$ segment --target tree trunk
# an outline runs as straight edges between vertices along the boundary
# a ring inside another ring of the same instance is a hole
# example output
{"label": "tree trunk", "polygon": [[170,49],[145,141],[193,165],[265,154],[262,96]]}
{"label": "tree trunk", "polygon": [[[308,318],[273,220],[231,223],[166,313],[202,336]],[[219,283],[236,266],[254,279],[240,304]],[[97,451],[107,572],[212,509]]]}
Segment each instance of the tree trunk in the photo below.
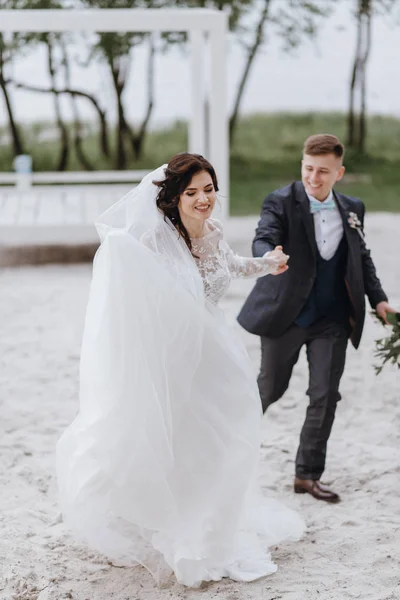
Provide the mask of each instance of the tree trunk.
{"label": "tree trunk", "polygon": [[115,168],[119,170],[125,169],[127,163],[125,146],[124,142],[126,134],[129,129],[125,118],[124,109],[122,102],[122,95],[125,84],[125,80],[118,66],[114,62],[110,56],[109,63],[116,96],[118,121],[117,128],[117,151],[116,155]]}
{"label": "tree trunk", "polygon": [[350,89],[350,93],[349,108],[347,122],[347,145],[350,149],[354,147],[356,138],[354,106],[355,94],[355,86],[357,77],[357,73],[358,57],[356,56],[354,60]]}
{"label": "tree trunk", "polygon": [[8,116],[10,133],[12,138],[13,150],[14,156],[24,154],[24,150],[22,142],[16,122],[14,117],[12,105],[4,79],[0,72],[0,86],[2,90],[6,106]]}
{"label": "tree trunk", "polygon": [[358,129],[356,121],[355,108],[355,96],[359,80],[359,73],[360,59],[362,40],[362,0],[359,0],[359,5],[357,11],[357,35],[356,50],[353,64],[350,88],[349,109],[348,113],[347,146],[350,148],[354,148],[356,144],[356,140],[358,139]]}
{"label": "tree trunk", "polygon": [[155,49],[153,37],[151,35],[150,40],[149,54],[147,72],[147,89],[148,95],[147,110],[139,129],[139,131],[135,134],[130,130],[132,146],[135,160],[139,160],[142,156],[145,138],[146,137],[148,125],[150,120],[154,105],[154,67]]}
{"label": "tree trunk", "polygon": [[365,5],[364,22],[364,29],[365,47],[362,59],[361,97],[361,105],[359,121],[359,130],[358,149],[360,153],[365,153],[366,149],[367,126],[366,119],[366,68],[371,49],[372,31],[372,9],[370,0],[364,0]]}
{"label": "tree trunk", "polygon": [[[366,149],[366,138],[367,134],[366,115],[366,69],[371,47],[372,13],[372,0],[358,0],[357,19],[357,37],[356,54],[353,67],[352,77],[350,91],[350,100],[348,118],[348,136],[347,143],[349,148],[357,149],[358,152],[364,153]],[[359,111],[355,110],[355,95],[357,91],[359,94]]]}
{"label": "tree trunk", "polygon": [[22,141],[14,115],[13,109],[7,86],[7,82],[4,76],[4,62],[3,38],[0,32],[0,85],[3,95],[8,116],[9,126],[13,147],[14,157],[20,154],[24,154],[24,150]]}
{"label": "tree trunk", "polygon": [[125,143],[124,144],[127,128],[127,124],[125,119],[124,110],[122,102],[122,95],[123,87],[119,85],[116,86],[117,102],[118,118],[117,141],[117,146],[116,169],[125,169],[127,163],[126,156]]}
{"label": "tree trunk", "polygon": [[63,120],[62,115],[59,94],[56,88],[56,83],[53,53],[53,43],[51,39],[51,34],[47,35],[45,40],[48,50],[48,68],[53,90],[55,112],[57,125],[60,133],[60,138],[61,150],[56,171],[65,171],[67,167],[69,155],[69,137],[67,128]]}
{"label": "tree trunk", "polygon": [[263,31],[265,23],[268,17],[271,0],[264,0],[264,6],[259,18],[253,43],[249,48],[245,66],[238,88],[235,100],[232,114],[230,118],[229,126],[230,138],[230,143],[232,144],[235,134],[240,107],[245,87],[255,58],[259,49],[263,42]]}
{"label": "tree trunk", "polygon": [[[82,125],[80,117],[75,95],[70,95],[71,103],[71,107],[74,120],[74,143],[76,154],[82,166],[89,171],[93,171],[94,168],[84,151],[82,141]],[[69,58],[65,44],[62,42],[63,62],[66,87],[70,88],[70,71]]]}
{"label": "tree trunk", "polygon": [[50,93],[59,95],[66,94],[76,97],[84,98],[90,101],[97,113],[99,118],[100,140],[100,145],[103,153],[106,157],[110,156],[108,133],[108,128],[106,118],[106,113],[101,108],[95,98],[88,93],[68,87],[66,88],[57,90],[52,87],[48,88],[42,88],[17,82],[12,82],[15,88],[40,93],[46,94]]}

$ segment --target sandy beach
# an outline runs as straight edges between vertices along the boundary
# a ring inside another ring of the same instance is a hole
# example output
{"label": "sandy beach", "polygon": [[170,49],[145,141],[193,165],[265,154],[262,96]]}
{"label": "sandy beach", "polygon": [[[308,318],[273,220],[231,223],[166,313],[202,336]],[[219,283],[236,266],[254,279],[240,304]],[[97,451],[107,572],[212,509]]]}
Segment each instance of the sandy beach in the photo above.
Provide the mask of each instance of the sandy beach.
{"label": "sandy beach", "polygon": [[[400,370],[388,365],[379,376],[375,375],[374,340],[386,334],[384,330],[368,313],[360,350],[349,348],[346,368],[341,387],[342,396],[329,445],[327,469],[323,479],[342,495],[342,502],[336,506],[318,502],[308,495],[294,495],[292,491],[295,452],[306,407],[307,370],[304,351],[294,373],[290,388],[281,401],[264,416],[261,455],[261,479],[265,494],[279,499],[302,514],[307,524],[307,533],[302,541],[271,549],[279,567],[276,575],[248,584],[225,581],[205,585],[199,590],[184,589],[172,578],[159,589],[144,568],[118,568],[73,539],[63,525],[58,506],[55,476],[55,445],[61,433],[73,419],[78,409],[78,374],[80,343],[91,274],[91,264],[5,268],[0,271],[0,448],[0,600],[150,600],[193,599],[212,600],[395,600],[400,598]],[[367,238],[380,278],[392,304],[400,309],[400,215],[382,214],[368,215],[366,224]],[[235,250],[248,255],[256,218],[232,219],[227,228],[228,238]],[[252,285],[252,281],[236,280],[222,304],[233,320]],[[259,361],[259,339],[240,330],[254,364],[255,377]]]}

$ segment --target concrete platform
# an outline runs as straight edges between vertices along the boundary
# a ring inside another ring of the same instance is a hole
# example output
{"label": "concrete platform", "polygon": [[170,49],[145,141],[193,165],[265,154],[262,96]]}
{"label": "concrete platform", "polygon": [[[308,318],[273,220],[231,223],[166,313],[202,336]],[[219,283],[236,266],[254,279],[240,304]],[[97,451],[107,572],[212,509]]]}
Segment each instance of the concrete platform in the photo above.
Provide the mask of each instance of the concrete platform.
{"label": "concrete platform", "polygon": [[93,223],[100,214],[132,188],[130,184],[118,185],[36,186],[26,192],[20,193],[13,187],[0,187],[0,267],[54,263],[73,263],[91,261],[97,249],[99,239]]}
{"label": "concrete platform", "polygon": [[[35,265],[53,263],[75,263],[91,261],[99,245],[99,240],[94,224],[98,216],[130,190],[132,185],[36,186],[28,192],[22,193],[17,192],[14,187],[0,187],[0,267],[6,267],[22,265]],[[240,218],[230,218],[226,224],[226,234],[236,251],[246,254],[250,254],[250,242],[253,237],[257,216]]]}

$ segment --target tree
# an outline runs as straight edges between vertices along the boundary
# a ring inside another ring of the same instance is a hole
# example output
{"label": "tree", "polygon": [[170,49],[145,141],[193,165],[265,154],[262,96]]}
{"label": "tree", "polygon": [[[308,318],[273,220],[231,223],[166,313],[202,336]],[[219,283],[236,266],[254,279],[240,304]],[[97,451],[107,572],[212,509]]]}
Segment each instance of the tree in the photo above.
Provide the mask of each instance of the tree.
{"label": "tree", "polygon": [[[93,46],[88,62],[96,57],[106,64],[109,70],[115,94],[117,113],[116,149],[115,168],[124,169],[127,165],[127,143],[131,147],[133,154],[136,159],[140,158],[154,105],[154,66],[155,48],[152,35],[147,33],[128,32],[124,33],[103,32],[98,34],[97,39]],[[147,87],[148,95],[146,112],[136,129],[131,126],[126,116],[123,97],[132,64],[134,47],[146,41],[149,46]],[[158,6],[153,1],[140,3],[136,0],[84,0],[84,4],[92,8],[137,8],[145,6],[149,8]]]}
{"label": "tree", "polygon": [[[230,119],[230,139],[232,144],[235,133],[241,105],[248,82],[256,59],[265,43],[267,24],[283,41],[283,51],[289,51],[297,47],[305,37],[314,37],[317,32],[317,24],[320,18],[326,17],[334,7],[335,0],[194,0],[179,0],[179,6],[193,6],[214,8],[228,12],[230,30],[234,33],[244,50],[245,58],[244,64],[237,87]],[[244,22],[250,16],[251,23],[245,26]]]}
{"label": "tree", "polygon": [[[19,127],[16,120],[7,76],[7,69],[18,52],[22,51],[21,38],[20,34],[12,34],[7,40],[4,34],[0,32],[0,86],[4,100],[8,117],[10,134],[12,141],[14,155],[24,154],[24,147],[22,138]],[[20,2],[17,0],[0,0],[0,9],[15,9],[20,8]]]}
{"label": "tree", "polygon": [[13,106],[8,86],[7,75],[6,77],[7,64],[11,61],[13,44],[9,44],[5,42],[4,36],[0,31],[0,87],[2,91],[8,117],[10,134],[12,141],[14,155],[23,154],[24,150],[21,134],[15,118]]}
{"label": "tree", "polygon": [[44,94],[70,95],[74,99],[79,98],[88,100],[97,113],[98,115],[99,123],[100,147],[105,157],[109,157],[110,153],[108,137],[108,129],[106,116],[106,112],[101,107],[100,103],[94,96],[87,92],[70,87],[69,78],[67,81],[67,74],[66,76],[66,87],[59,87],[55,88],[51,87],[42,87],[26,84],[13,79],[8,79],[6,82],[17,89]]}
{"label": "tree", "polygon": [[240,107],[247,82],[255,59],[259,49],[262,45],[264,41],[264,26],[268,18],[271,0],[264,0],[262,8],[255,29],[254,40],[245,49],[247,55],[244,68],[238,86],[234,102],[233,110],[230,118],[229,125],[230,141],[232,144],[236,128]]}
{"label": "tree", "polygon": [[[185,7],[209,7],[229,12],[229,26],[244,46],[245,60],[239,80],[230,121],[230,133],[233,140],[242,101],[255,60],[265,42],[267,22],[270,30],[278,34],[283,41],[283,50],[287,51],[297,47],[305,37],[316,35],[318,20],[328,14],[335,0],[123,0],[18,0],[25,8],[86,7],[95,8],[160,8],[169,5]],[[129,149],[137,160],[141,156],[154,105],[154,58],[157,51],[167,50],[171,43],[183,43],[187,37],[185,33],[179,32],[164,34],[161,38],[162,46],[158,43],[154,36],[147,33],[121,33],[103,32],[88,40],[89,50],[86,65],[97,59],[107,66],[115,97],[117,120],[114,165],[116,169],[126,169]],[[65,34],[43,33],[30,35],[29,40],[46,44],[48,55],[48,67],[51,83],[50,87],[28,86],[21,82],[14,82],[16,87],[53,95],[57,121],[62,145],[59,168],[65,168],[68,155],[68,130],[62,118],[60,99],[61,94],[70,94],[74,118],[74,142],[76,151],[85,168],[90,168],[89,160],[83,154],[81,129],[76,98],[85,98],[91,102],[99,115],[101,146],[106,157],[110,155],[105,114],[96,98],[86,92],[70,88],[70,61],[64,44]],[[147,76],[147,108],[138,125],[134,127],[127,119],[124,104],[124,93],[133,62],[135,46],[146,42],[149,46]],[[64,70],[65,87],[57,85],[61,70]],[[251,12],[251,24],[244,25]]]}
{"label": "tree", "polygon": [[[86,155],[83,148],[82,130],[83,130],[78,107],[76,100],[76,95],[70,93],[74,130],[74,143],[76,154],[82,165],[87,170],[95,170],[90,160]],[[64,40],[61,41],[62,55],[62,63],[64,70],[66,88],[71,90],[70,61],[66,44]]]}
{"label": "tree", "polygon": [[[358,151],[363,153],[365,151],[366,129],[366,69],[371,47],[372,0],[357,0],[358,4],[356,13],[357,27],[356,51],[353,63],[350,87],[349,109],[348,116],[348,123],[347,146]],[[356,91],[359,91],[359,109],[357,115],[355,106],[356,96]]]}
{"label": "tree", "polygon": [[[68,130],[62,118],[59,97],[55,90],[56,68],[54,56],[54,48],[56,41],[61,36],[51,33],[29,34],[14,33],[7,47],[4,43],[4,38],[2,35],[2,49],[0,49],[0,53],[4,58],[7,48],[10,55],[9,60],[24,49],[25,52],[34,45],[41,42],[46,44],[47,48],[47,63],[53,92],[57,123],[60,132],[61,144],[61,152],[58,164],[58,170],[64,170],[67,164],[69,149]],[[8,110],[9,121],[14,141],[14,153],[18,154],[22,152],[22,146],[18,137],[14,118],[11,109],[8,92],[8,86],[13,83],[12,78],[8,78],[4,76],[4,70],[5,62],[3,57],[0,61],[0,84],[3,90]],[[37,0],[33,3],[29,0],[11,1],[3,0],[1,8],[21,9],[34,8],[61,8],[57,1],[49,0]]]}
{"label": "tree", "polygon": [[[47,64],[50,80],[50,87],[42,87],[23,83],[9,77],[3,81],[4,85],[32,92],[53,95],[57,126],[60,134],[61,148],[60,154],[57,164],[57,170],[66,170],[70,150],[70,144],[68,128],[62,116],[60,99],[62,95],[68,94],[71,98],[72,110],[74,117],[74,144],[77,156],[84,168],[89,169],[93,168],[88,158],[84,153],[82,145],[82,127],[79,117],[79,113],[76,99],[80,98],[88,100],[96,111],[99,119],[100,148],[106,157],[110,156],[107,127],[106,114],[94,96],[89,93],[71,87],[70,78],[70,60],[67,50],[67,46],[70,39],[70,34],[59,34],[43,32],[44,33],[15,34],[19,44],[19,48],[31,48],[35,45],[44,44],[47,50]],[[17,4],[14,0],[12,7],[8,1],[6,8],[39,9],[52,9],[61,10],[71,4],[66,0],[19,0]],[[65,87],[59,86],[59,80],[64,70]]]}
{"label": "tree", "polygon": [[315,0],[311,2],[304,0],[279,0],[263,0],[260,5],[260,9],[256,23],[252,26],[252,40],[248,43],[242,43],[246,56],[244,67],[239,82],[234,103],[234,107],[230,119],[230,139],[232,144],[236,128],[240,107],[252,67],[258,54],[265,42],[266,34],[266,26],[268,22],[273,31],[283,40],[283,50],[287,52],[297,48],[305,37],[316,37],[318,19],[329,15],[333,7],[333,0]]}
{"label": "tree", "polygon": [[347,121],[347,147],[364,154],[366,150],[367,129],[366,118],[367,66],[371,51],[372,39],[372,21],[375,16],[382,14],[392,14],[392,9],[398,0],[356,0],[356,5],[355,14],[357,30],[355,54],[351,71],[349,101],[349,107]]}
{"label": "tree", "polygon": [[63,119],[60,100],[60,96],[57,89],[57,85],[56,76],[59,69],[60,63],[56,63],[55,56],[55,48],[56,44],[61,42],[62,38],[59,34],[49,33],[42,33],[39,39],[47,46],[47,63],[49,75],[50,77],[52,94],[54,99],[54,106],[57,126],[59,130],[60,138],[60,154],[56,170],[61,171],[66,170],[70,151],[70,143],[68,129]]}

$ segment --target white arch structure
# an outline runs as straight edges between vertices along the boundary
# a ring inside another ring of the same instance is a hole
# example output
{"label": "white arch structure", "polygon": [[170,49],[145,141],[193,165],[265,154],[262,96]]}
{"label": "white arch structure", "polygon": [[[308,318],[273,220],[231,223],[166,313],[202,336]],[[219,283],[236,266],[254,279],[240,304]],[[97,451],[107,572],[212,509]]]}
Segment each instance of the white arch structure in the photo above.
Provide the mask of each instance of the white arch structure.
{"label": "white arch structure", "polygon": [[[215,167],[218,175],[222,200],[220,209],[222,218],[227,217],[229,212],[229,163],[228,122],[226,88],[227,15],[221,11],[209,9],[169,9],[68,9],[0,10],[0,29],[3,33],[22,32],[151,32],[188,31],[191,50],[191,117],[189,127],[189,151],[205,155]],[[208,69],[206,64],[207,51],[210,57]],[[206,102],[208,106],[207,117],[205,109]]]}

